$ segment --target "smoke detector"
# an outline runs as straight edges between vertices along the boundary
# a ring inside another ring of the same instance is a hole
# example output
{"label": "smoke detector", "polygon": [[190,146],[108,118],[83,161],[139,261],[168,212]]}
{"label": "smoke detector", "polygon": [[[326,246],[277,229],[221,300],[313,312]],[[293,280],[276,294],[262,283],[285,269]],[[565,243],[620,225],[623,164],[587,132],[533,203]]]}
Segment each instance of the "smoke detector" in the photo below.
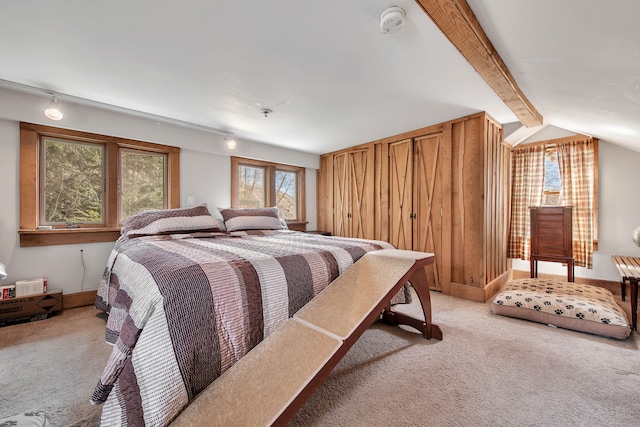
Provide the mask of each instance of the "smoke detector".
{"label": "smoke detector", "polygon": [[382,12],[380,16],[380,28],[383,34],[388,34],[393,33],[398,31],[404,26],[405,22],[406,13],[402,8],[397,6],[389,7],[389,8]]}

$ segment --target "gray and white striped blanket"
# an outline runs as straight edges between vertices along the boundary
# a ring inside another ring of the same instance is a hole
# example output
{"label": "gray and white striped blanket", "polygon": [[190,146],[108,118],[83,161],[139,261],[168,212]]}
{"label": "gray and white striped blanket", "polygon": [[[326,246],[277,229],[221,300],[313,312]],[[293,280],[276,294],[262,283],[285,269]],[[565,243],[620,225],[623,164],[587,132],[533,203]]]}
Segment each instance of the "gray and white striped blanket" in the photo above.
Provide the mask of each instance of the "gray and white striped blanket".
{"label": "gray and white striped blanket", "polygon": [[[108,312],[106,339],[114,347],[91,400],[95,404],[104,403],[100,425],[166,425],[200,392],[367,252],[392,247],[386,242],[323,236],[287,231],[264,231],[238,237],[220,233],[201,233],[121,238],[112,251],[96,300],[96,306]],[[410,294],[405,290],[395,302],[400,302]]]}

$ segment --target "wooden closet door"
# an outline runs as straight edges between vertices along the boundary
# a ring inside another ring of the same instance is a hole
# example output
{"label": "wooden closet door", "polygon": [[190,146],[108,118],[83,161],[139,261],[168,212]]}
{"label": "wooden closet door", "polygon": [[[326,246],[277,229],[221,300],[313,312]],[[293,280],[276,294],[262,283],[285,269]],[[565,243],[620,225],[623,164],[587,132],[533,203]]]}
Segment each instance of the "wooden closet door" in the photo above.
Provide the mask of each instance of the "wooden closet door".
{"label": "wooden closet door", "polygon": [[374,155],[373,147],[341,153],[334,156],[334,234],[338,236],[364,238],[369,239],[373,238],[373,224],[374,220],[373,209],[373,177]]}
{"label": "wooden closet door", "polygon": [[334,164],[334,160],[333,155],[324,155],[320,157],[320,168],[317,172],[316,177],[316,184],[317,190],[316,194],[317,220],[317,229],[328,232],[335,235],[334,228],[334,174],[333,170]]}
{"label": "wooden closet door", "polygon": [[348,153],[349,171],[348,184],[350,189],[349,228],[349,237],[363,238],[369,239],[373,238],[373,225],[374,221],[373,206],[373,165],[374,167],[373,147],[351,151]]}
{"label": "wooden closet door", "polygon": [[443,135],[439,133],[416,139],[414,143],[414,178],[413,205],[416,216],[413,226],[413,249],[417,251],[435,253],[435,262],[426,268],[429,285],[434,289],[442,289],[441,277],[442,259],[442,230],[443,220],[442,216],[443,202],[443,162],[441,158]]}
{"label": "wooden closet door", "polygon": [[389,242],[399,249],[404,249],[409,250],[413,249],[413,221],[412,217],[414,213],[413,206],[413,139],[407,139],[399,142],[389,144]]}
{"label": "wooden closet door", "polygon": [[334,235],[345,237],[349,236],[349,221],[350,195],[349,197],[350,190],[348,181],[349,173],[349,162],[347,153],[343,153],[334,155],[334,177],[333,181],[334,187],[334,210],[333,214],[334,224]]}

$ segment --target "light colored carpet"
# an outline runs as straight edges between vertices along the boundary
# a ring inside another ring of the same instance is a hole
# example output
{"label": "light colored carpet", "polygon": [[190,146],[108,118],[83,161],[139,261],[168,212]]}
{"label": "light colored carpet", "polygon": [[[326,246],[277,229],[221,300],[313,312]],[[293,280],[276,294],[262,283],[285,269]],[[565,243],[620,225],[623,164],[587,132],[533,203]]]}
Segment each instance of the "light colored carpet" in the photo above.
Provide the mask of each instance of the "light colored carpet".
{"label": "light colored carpet", "polygon": [[[412,331],[376,324],[368,330],[291,422],[291,426],[633,426],[640,424],[640,356],[637,331],[625,342],[494,315],[488,306],[432,292],[435,322],[443,331],[444,341],[426,340]],[[96,423],[100,408],[89,405],[88,401],[111,349],[104,341],[105,322],[92,307],[67,310],[52,319],[0,328],[0,418],[24,411],[41,410],[46,412],[52,426],[90,426]],[[418,315],[418,307],[415,303],[403,310]]]}
{"label": "light colored carpet", "polygon": [[[479,304],[433,292],[434,321],[443,331],[444,341],[427,341],[417,335],[404,333],[388,326],[376,324],[367,331],[291,422],[291,426],[366,426],[391,424],[396,426],[640,426],[640,354],[638,348],[638,334],[634,332],[628,340],[622,341],[554,328],[536,323],[494,315],[490,310],[490,303]],[[405,310],[415,316],[419,315],[417,304],[413,304]]]}
{"label": "light colored carpet", "polygon": [[50,427],[93,426],[99,417],[101,408],[88,404],[112,347],[104,342],[106,320],[101,312],[91,306],[65,310],[60,314],[46,320],[0,327],[0,418],[28,411],[45,411]]}

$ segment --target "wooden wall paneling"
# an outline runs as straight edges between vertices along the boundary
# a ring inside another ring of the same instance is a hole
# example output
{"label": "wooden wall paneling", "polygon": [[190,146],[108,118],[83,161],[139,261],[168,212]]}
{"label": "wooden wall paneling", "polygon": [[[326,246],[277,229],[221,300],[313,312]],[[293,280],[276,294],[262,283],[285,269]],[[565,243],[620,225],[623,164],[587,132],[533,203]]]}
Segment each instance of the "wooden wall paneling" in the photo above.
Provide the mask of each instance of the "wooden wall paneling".
{"label": "wooden wall paneling", "polygon": [[442,186],[443,164],[441,156],[442,140],[442,132],[414,140],[413,206],[414,211],[413,228],[413,250],[433,253],[437,256],[435,262],[426,268],[427,275],[430,286],[435,289],[442,290],[441,271],[444,267],[442,263],[442,198],[443,190]]}
{"label": "wooden wall paneling", "polygon": [[444,127],[442,133],[441,153],[442,175],[442,219],[440,261],[440,281],[443,293],[447,294],[451,294],[452,252],[452,248],[450,243],[452,240],[452,190],[452,127],[451,123],[447,123]]}
{"label": "wooden wall paneling", "polygon": [[485,124],[485,131],[486,135],[485,148],[486,169],[485,176],[486,180],[485,187],[486,200],[485,207],[486,228],[485,232],[486,254],[486,283],[491,282],[499,277],[509,269],[506,256],[508,217],[510,191],[508,186],[509,180],[507,173],[509,165],[509,151],[502,141],[502,128],[488,117]]}
{"label": "wooden wall paneling", "polygon": [[[512,147],[506,143],[501,142],[501,154],[503,159],[502,174],[503,175],[501,192],[504,194],[504,202],[501,208],[501,212],[503,224],[502,234],[502,253],[501,257],[502,261],[502,271],[507,272],[511,271],[511,265],[508,256],[508,239],[511,202],[511,155]],[[502,129],[501,131],[501,139],[503,139]]]}
{"label": "wooden wall paneling", "polygon": [[[510,146],[502,141],[502,127],[484,112],[327,154],[333,169],[325,181],[321,178],[318,183],[320,194],[323,186],[333,189],[329,203],[334,203],[334,235],[372,238],[388,241],[399,247],[430,252],[436,254],[436,261],[430,273],[430,282],[447,294],[483,302],[492,296],[508,278],[511,266],[506,256],[509,213],[510,159]],[[413,159],[407,159],[407,148],[413,145]],[[407,216],[415,218],[409,227],[405,221]],[[410,239],[405,235],[408,230],[413,230]],[[407,204],[412,206],[411,211],[404,210]]]}
{"label": "wooden wall paneling", "polygon": [[485,219],[484,208],[485,200],[484,185],[486,172],[484,161],[484,121],[482,117],[464,122],[458,125],[464,127],[465,139],[464,137],[465,153],[463,171],[464,175],[463,190],[465,194],[464,208],[465,224],[464,232],[465,236],[464,243],[464,284],[483,288],[486,282],[485,267]]}
{"label": "wooden wall paneling", "polygon": [[487,146],[490,147],[488,154],[491,165],[491,175],[492,181],[487,189],[492,195],[491,199],[492,203],[488,208],[486,214],[490,219],[492,227],[490,232],[485,238],[486,245],[488,246],[487,266],[487,281],[490,282],[501,274],[501,251],[502,247],[501,230],[503,225],[501,221],[500,210],[503,205],[500,183],[501,183],[501,158],[499,148],[501,142],[497,140],[495,127],[489,122],[486,126],[487,130]]}
{"label": "wooden wall paneling", "polygon": [[414,151],[412,138],[388,144],[389,156],[389,223],[389,242],[398,248],[410,250],[413,248],[413,216],[415,212],[413,204],[413,187],[414,177],[413,173]]}
{"label": "wooden wall paneling", "polygon": [[489,125],[489,120],[485,118],[483,140],[484,138],[484,160],[486,167],[484,186],[485,201],[484,206],[484,216],[485,220],[484,235],[484,258],[486,267],[485,272],[487,282],[495,275],[494,257],[495,241],[493,237],[495,232],[496,220],[490,213],[495,212],[497,193],[494,191],[496,182],[496,168],[494,155],[495,151],[494,142],[492,136],[492,129]]}
{"label": "wooden wall paneling", "polygon": [[464,140],[464,127],[452,125],[451,132],[451,150],[452,154],[451,163],[451,214],[449,219],[451,231],[451,265],[451,282],[460,283],[464,283],[464,254],[463,252],[465,236],[465,217],[464,212],[465,192],[463,192],[465,147]]}

